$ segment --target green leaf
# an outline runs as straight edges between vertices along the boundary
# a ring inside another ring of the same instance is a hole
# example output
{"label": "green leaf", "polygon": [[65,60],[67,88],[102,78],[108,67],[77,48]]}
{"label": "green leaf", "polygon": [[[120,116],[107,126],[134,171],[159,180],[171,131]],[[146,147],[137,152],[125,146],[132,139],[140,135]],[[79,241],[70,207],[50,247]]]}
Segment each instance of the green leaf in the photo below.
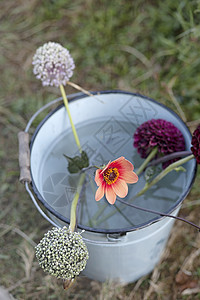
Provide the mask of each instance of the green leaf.
{"label": "green leaf", "polygon": [[146,168],[144,175],[146,182],[150,182],[148,181],[152,180],[153,177],[159,174],[161,170],[159,166],[150,166]]}
{"label": "green leaf", "polygon": [[81,156],[76,155],[78,156],[72,157],[72,158],[64,154],[64,156],[68,161],[68,171],[71,173],[76,173],[80,172],[83,168],[85,168],[89,166],[89,160],[86,152],[84,151],[82,151]]}

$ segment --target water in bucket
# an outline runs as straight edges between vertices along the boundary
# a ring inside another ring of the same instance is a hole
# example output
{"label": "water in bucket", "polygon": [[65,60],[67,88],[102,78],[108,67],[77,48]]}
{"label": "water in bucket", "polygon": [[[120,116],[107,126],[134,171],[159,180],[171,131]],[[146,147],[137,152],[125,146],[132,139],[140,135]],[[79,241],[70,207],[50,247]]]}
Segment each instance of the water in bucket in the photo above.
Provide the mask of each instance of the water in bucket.
{"label": "water in bucket", "polygon": [[[101,120],[95,119],[78,124],[77,130],[83,150],[87,152],[89,159],[91,165],[96,165],[100,166],[106,164],[111,160],[123,156],[134,164],[135,170],[142,164],[142,160],[133,145],[133,136],[136,126],[124,121],[117,122],[114,118],[101,118]],[[42,195],[47,202],[57,212],[68,219],[70,218],[70,206],[76,191],[79,175],[77,174],[70,174],[67,169],[68,162],[63,154],[72,157],[79,154],[70,127],[49,146],[45,154],[41,168],[41,187]],[[84,227],[85,226],[101,230],[111,230],[118,229],[122,230],[140,225],[155,217],[155,215],[126,206],[116,201],[114,206],[108,204],[105,198],[96,203],[95,198],[95,194],[97,187],[94,178],[96,167],[87,171],[88,176],[78,209],[78,223]],[[145,183],[144,174],[139,175],[139,181],[135,184],[129,184],[129,192],[124,200],[132,203],[141,207],[152,209],[162,212],[166,212],[178,199],[183,190],[186,180],[186,175],[183,171],[178,177],[177,173],[174,171],[143,195],[133,201],[130,200],[141,190]]]}

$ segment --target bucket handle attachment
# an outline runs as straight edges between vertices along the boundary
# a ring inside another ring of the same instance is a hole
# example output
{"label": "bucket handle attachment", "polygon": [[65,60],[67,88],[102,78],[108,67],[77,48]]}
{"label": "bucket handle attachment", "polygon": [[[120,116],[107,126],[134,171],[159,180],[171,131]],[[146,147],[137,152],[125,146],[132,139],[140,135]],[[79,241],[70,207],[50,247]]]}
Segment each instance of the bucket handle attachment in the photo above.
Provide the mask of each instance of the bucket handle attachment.
{"label": "bucket handle attachment", "polygon": [[27,132],[22,131],[18,133],[19,151],[19,158],[20,176],[19,181],[24,184],[26,182],[30,183],[31,182],[30,167],[30,157],[29,140],[29,136],[28,132]]}
{"label": "bucket handle attachment", "polygon": [[[19,150],[19,158],[20,176],[19,181],[23,184],[25,185],[26,190],[28,193],[35,206],[41,215],[50,223],[54,226],[58,228],[60,228],[60,226],[47,216],[45,212],[42,210],[29,187],[30,182],[31,184],[30,162],[30,158],[29,137],[29,130],[33,122],[40,113],[51,106],[61,101],[62,101],[62,97],[60,97],[48,103],[42,107],[32,116],[27,124],[25,131],[22,131],[18,133]],[[84,241],[93,244],[115,244],[117,241],[117,239],[109,239],[107,236],[108,240],[109,241],[103,241],[91,240],[84,237],[83,238]],[[68,100],[72,100],[74,98],[84,95],[84,93],[80,92],[78,93],[68,95]]]}
{"label": "bucket handle attachment", "polygon": [[[50,102],[49,102],[38,110],[30,119],[26,126],[25,131],[21,131],[18,133],[19,153],[19,158],[20,176],[19,181],[24,184],[27,182],[29,183],[31,182],[30,165],[30,158],[29,137],[29,130],[33,122],[40,113],[51,106],[61,101],[62,101],[62,97],[59,97],[54,100]],[[76,97],[81,96],[84,94],[82,93],[76,93],[68,96],[68,99],[71,100]]]}

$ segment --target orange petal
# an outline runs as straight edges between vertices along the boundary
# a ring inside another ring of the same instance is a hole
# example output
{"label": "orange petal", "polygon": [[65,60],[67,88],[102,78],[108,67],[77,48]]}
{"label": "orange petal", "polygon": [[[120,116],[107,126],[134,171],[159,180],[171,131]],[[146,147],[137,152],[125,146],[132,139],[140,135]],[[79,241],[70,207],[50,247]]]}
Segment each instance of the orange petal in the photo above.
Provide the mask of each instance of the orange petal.
{"label": "orange petal", "polygon": [[125,159],[124,160],[121,165],[122,170],[123,169],[126,169],[128,171],[133,171],[134,167],[132,163],[129,161]]}
{"label": "orange petal", "polygon": [[106,194],[106,198],[107,200],[110,204],[114,204],[116,200],[116,195],[113,190],[111,186],[106,185],[106,191],[105,189]]}
{"label": "orange petal", "polygon": [[125,157],[121,157],[119,158],[112,163],[111,162],[113,168],[114,166],[118,168],[119,170],[121,169],[129,171],[133,171],[134,168],[132,163],[124,158]]}
{"label": "orange petal", "polygon": [[110,160],[106,166],[105,166],[103,170],[101,170],[101,174],[102,173],[110,166],[111,162]]}
{"label": "orange petal", "polygon": [[97,169],[95,175],[95,181],[98,186],[100,186],[102,183],[103,179],[101,174],[100,174],[102,170],[101,169]]}
{"label": "orange petal", "polygon": [[115,168],[113,167],[120,168],[122,163],[125,158],[123,157],[119,157],[119,158],[111,162],[110,163],[109,167]]}
{"label": "orange petal", "polygon": [[124,171],[124,170],[120,172],[119,180],[120,179],[121,179],[125,181],[127,183],[136,183],[138,181],[138,177],[137,174],[131,171],[132,172],[128,171]]}
{"label": "orange petal", "polygon": [[113,161],[115,162],[120,163],[125,159],[125,158],[122,156],[117,159]]}
{"label": "orange petal", "polygon": [[124,198],[128,193],[128,187],[125,181],[120,179],[118,179],[112,186],[112,187],[114,191],[120,198]]}
{"label": "orange petal", "polygon": [[105,192],[104,187],[103,185],[100,185],[96,192],[95,196],[95,200],[98,201],[102,198],[103,198]]}

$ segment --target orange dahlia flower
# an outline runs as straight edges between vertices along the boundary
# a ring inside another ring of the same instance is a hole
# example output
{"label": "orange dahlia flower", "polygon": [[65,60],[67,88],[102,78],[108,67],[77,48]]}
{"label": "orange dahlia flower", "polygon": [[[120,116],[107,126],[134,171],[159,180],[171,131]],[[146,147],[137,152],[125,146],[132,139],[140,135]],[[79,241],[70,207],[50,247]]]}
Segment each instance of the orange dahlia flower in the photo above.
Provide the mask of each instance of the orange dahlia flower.
{"label": "orange dahlia flower", "polygon": [[128,191],[128,188],[127,183],[136,183],[138,180],[138,176],[133,171],[134,168],[131,162],[130,162],[123,157],[121,157],[112,162],[110,161],[103,170],[101,169],[97,169],[95,176],[95,181],[98,187],[98,188],[95,195],[95,200],[98,201],[105,195],[105,196],[107,200],[110,204],[114,204],[116,200],[116,196],[120,196],[118,197],[123,198],[127,195]]}

